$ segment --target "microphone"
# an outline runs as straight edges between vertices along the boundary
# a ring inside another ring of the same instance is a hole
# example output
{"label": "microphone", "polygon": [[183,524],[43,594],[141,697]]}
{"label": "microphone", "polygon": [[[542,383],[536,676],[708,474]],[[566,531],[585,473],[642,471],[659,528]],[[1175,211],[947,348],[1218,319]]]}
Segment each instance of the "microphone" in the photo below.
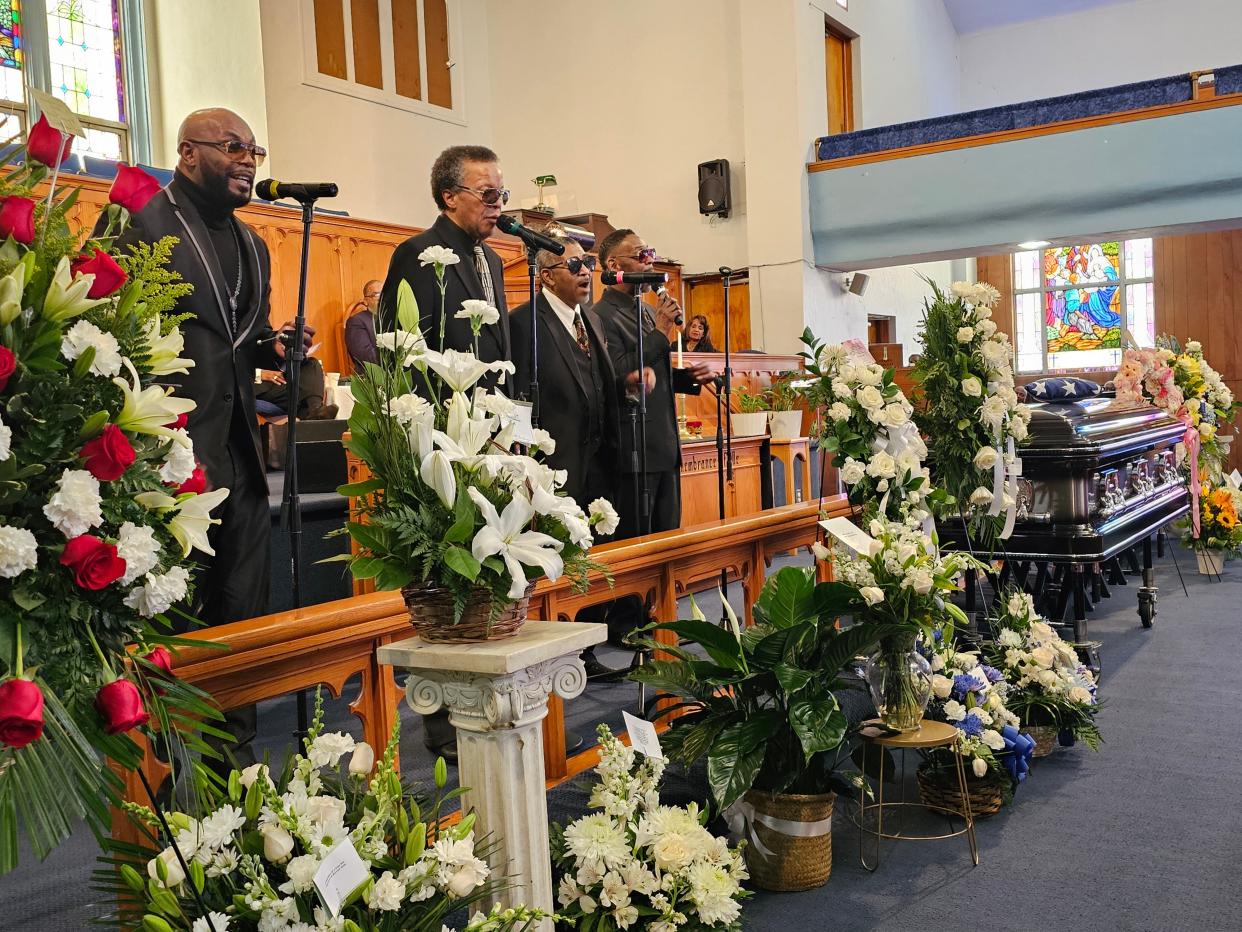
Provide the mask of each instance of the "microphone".
{"label": "microphone", "polygon": [[256,183],[255,193],[263,200],[270,201],[287,198],[306,203],[320,198],[335,197],[338,193],[338,186],[333,183],[295,183],[281,182],[274,179],[267,179]]}
{"label": "microphone", "polygon": [[657,285],[667,283],[669,274],[660,272],[639,272],[631,273],[619,271],[614,271],[603,270],[601,274],[601,282],[606,285],[630,284],[639,285]]}
{"label": "microphone", "polygon": [[[674,316],[674,323],[679,327],[684,326],[684,316],[679,306],[678,310]],[[660,285],[656,290],[656,296],[669,296],[667,289],[664,285]]]}
{"label": "microphone", "polygon": [[551,253],[558,256],[563,255],[566,245],[544,234],[533,230],[523,225],[510,215],[502,214],[497,221],[497,226],[504,232],[520,238],[528,245]]}

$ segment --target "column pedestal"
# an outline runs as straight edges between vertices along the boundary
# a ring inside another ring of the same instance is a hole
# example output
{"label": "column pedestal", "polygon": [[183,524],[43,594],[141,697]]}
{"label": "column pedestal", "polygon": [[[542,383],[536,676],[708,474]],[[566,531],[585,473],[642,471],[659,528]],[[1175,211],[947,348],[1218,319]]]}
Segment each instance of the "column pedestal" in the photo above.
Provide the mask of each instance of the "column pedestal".
{"label": "column pedestal", "polygon": [[467,789],[462,798],[463,809],[477,812],[476,838],[487,836],[499,846],[491,860],[494,874],[509,876],[513,885],[498,898],[502,903],[522,903],[552,912],[553,903],[541,721],[546,716],[548,697],[554,693],[566,701],[580,695],[587,683],[580,652],[607,639],[606,625],[529,621],[517,636],[505,640],[459,644],[429,643],[414,637],[379,648],[379,662],[410,670],[406,688],[407,702],[415,712],[426,715],[445,707],[457,732],[460,784]]}

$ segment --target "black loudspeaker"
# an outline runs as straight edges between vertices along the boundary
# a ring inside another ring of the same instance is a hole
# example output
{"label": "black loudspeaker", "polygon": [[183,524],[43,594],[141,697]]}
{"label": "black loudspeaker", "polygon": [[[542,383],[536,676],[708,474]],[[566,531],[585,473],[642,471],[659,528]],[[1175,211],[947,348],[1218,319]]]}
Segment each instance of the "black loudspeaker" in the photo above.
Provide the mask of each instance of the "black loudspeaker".
{"label": "black loudspeaker", "polygon": [[698,164],[698,197],[700,213],[706,215],[717,215],[724,218],[728,218],[731,207],[731,197],[729,163],[727,159],[719,159]]}

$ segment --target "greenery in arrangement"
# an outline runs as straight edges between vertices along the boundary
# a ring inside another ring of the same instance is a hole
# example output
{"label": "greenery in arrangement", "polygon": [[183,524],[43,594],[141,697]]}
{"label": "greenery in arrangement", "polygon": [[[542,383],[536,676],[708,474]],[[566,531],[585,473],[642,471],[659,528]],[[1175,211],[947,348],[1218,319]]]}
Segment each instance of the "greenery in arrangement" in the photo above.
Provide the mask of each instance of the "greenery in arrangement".
{"label": "greenery in arrangement", "polygon": [[1242,491],[1230,484],[1213,487],[1207,480],[1200,484],[1198,504],[1200,522],[1197,536],[1190,521],[1184,521],[1183,543],[1195,549],[1218,551],[1227,559],[1233,559],[1242,545],[1242,525],[1239,521],[1239,509],[1242,505]]}
{"label": "greenery in arrangement", "polygon": [[740,413],[759,413],[771,410],[767,395],[763,392],[751,393],[743,387],[739,387],[732,392]]}
{"label": "greenery in arrangement", "polygon": [[[549,468],[538,456],[555,450],[547,431],[535,430],[529,456],[512,452],[519,420],[516,404],[503,395],[476,384],[486,376],[502,378],[513,371],[512,362],[483,362],[471,353],[431,348],[417,328],[418,313],[409,285],[402,282],[398,297],[398,331],[380,335],[379,364],[367,364],[352,382],[356,403],[350,419],[349,448],[369,467],[369,479],[339,488],[341,494],[357,497],[357,509],[346,529],[359,546],[350,563],[355,578],[373,579],[381,590],[413,585],[451,590],[458,619],[476,588],[489,593],[493,615],[522,597],[528,585],[542,576],[555,579],[566,573],[579,592],[586,588],[593,527],[606,534],[615,530],[619,518],[611,503],[601,498],[591,504],[588,515],[560,491],[566,473]],[[476,336],[484,324],[496,322],[498,311],[481,301],[467,301],[457,316],[469,319]],[[450,250],[435,246],[421,257],[443,278],[444,267],[458,260]]]}
{"label": "greenery in arrangement", "polygon": [[[176,846],[161,838],[156,813],[136,806],[128,807],[159,852],[113,843],[114,855],[97,875],[100,885],[115,897],[121,915],[139,915],[146,932],[264,932],[282,929],[312,932],[442,932],[451,913],[471,907],[506,885],[485,863],[492,846],[475,840],[473,813],[451,826],[440,816],[442,805],[462,791],[444,792],[448,773],[442,758],[435,767],[435,799],[424,813],[421,801],[404,786],[397,770],[398,725],[378,762],[372,748],[341,733],[324,733],[321,702],[317,696],[315,714],[300,753],[275,777],[264,763],[232,771],[223,789],[200,773],[201,786],[210,803],[199,813],[169,812]],[[357,853],[359,882],[334,915],[319,892],[324,881],[320,869],[327,857],[339,858],[345,845]],[[522,906],[473,916],[466,932],[501,932],[528,928],[545,914]]]}
{"label": "greenery in arrangement", "polygon": [[213,510],[229,493],[223,487],[209,492],[184,424],[195,403],[159,383],[189,370],[177,319],[163,315],[189,287],[166,268],[172,237],[115,258],[109,251],[116,236],[159,188],[158,182],[138,169],[122,165],[109,193],[105,235],[80,242],[67,221],[79,191],[35,193],[51,181],[51,165],[68,156],[68,139],[40,118],[29,134],[24,161],[0,181],[0,560],[0,873],[16,865],[19,831],[42,858],[82,819],[99,835],[110,828],[108,808],[120,783],[103,758],[133,770],[141,756],[129,733],[147,727],[163,743],[203,748],[199,733],[216,733],[209,723],[217,716],[202,693],[170,675],[177,643],[169,616],[192,597],[192,550],[213,553],[207,535]]}
{"label": "greenery in arrangement", "polygon": [[812,570],[786,566],[768,580],[754,606],[755,624],[748,628],[727,630],[698,618],[654,625],[700,645],[708,653],[706,661],[686,648],[648,641],[649,645],[673,654],[675,659],[650,661],[630,676],[679,700],[658,714],[673,717],[662,745],[673,760],[689,764],[706,757],[709,783],[715,803],[726,809],[752,789],[773,793],[823,794],[844,785],[836,773],[848,727],[833,690],[844,687],[838,676],[848,662],[898,630],[896,625],[876,624],[837,628],[838,616],[860,612],[866,607],[856,588],[843,583],[815,583]]}
{"label": "greenery in arrangement", "polygon": [[800,390],[812,408],[820,412],[819,449],[831,455],[852,504],[862,509],[864,519],[877,514],[897,518],[912,508],[921,508],[930,490],[928,472],[923,463],[927,448],[912,420],[913,408],[893,380],[893,371],[870,361],[869,357],[855,356],[844,346],[822,344],[807,327],[801,338],[808,350],[801,353],[812,384]]}
{"label": "greenery in arrangement", "polygon": [[799,372],[783,372],[773,379],[769,392],[770,404],[770,409],[774,411],[787,411],[796,410],[800,392],[793,386],[793,382],[800,380],[803,375]]}
{"label": "greenery in arrangement", "polygon": [[1004,525],[1004,510],[1016,495],[1005,490],[1007,467],[1014,461],[1010,443],[1026,440],[1030,410],[1018,403],[1012,371],[1012,346],[990,317],[999,295],[988,283],[954,283],[949,296],[928,279],[934,295],[926,302],[920,336],[923,347],[912,374],[919,386],[914,417],[928,445],[930,466],[935,483],[949,494],[938,509],[941,516],[960,515],[968,522],[971,533],[988,544]]}
{"label": "greenery in arrangement", "polygon": [[1094,719],[1100,707],[1095,679],[1079,658],[1073,646],[1060,638],[1055,629],[1037,615],[1031,595],[1015,592],[1006,599],[993,626],[997,638],[987,653],[990,664],[1001,671],[1009,685],[1006,697],[1006,707],[1021,718],[1024,726],[1053,726],[1059,731],[1062,745],[1080,740],[1093,750],[1098,750],[1103,738]]}
{"label": "greenery in arrangement", "polygon": [[748,877],[740,848],[733,848],[704,828],[708,816],[693,803],[685,808],[660,804],[659,785],[664,765],[659,759],[636,760],[636,751],[618,741],[605,724],[599,726],[600,762],[595,771],[600,781],[593,787],[589,806],[600,811],[585,815],[564,828],[552,825],[552,858],[561,875],[558,890],[559,913],[576,929],[606,932],[628,929],[648,929],[654,932],[741,932],[741,902],[750,894],[739,885]]}

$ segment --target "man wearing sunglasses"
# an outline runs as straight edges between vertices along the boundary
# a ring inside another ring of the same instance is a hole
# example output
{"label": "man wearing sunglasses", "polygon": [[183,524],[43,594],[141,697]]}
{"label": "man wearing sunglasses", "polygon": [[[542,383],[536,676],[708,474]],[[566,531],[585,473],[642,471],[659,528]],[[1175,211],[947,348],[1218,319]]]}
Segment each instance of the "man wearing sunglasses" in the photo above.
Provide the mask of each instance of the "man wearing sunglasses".
{"label": "man wearing sunglasses", "polygon": [[[120,248],[177,236],[169,267],[194,289],[179,300],[171,313],[191,315],[181,325],[185,346],[182,354],[195,362],[188,372],[166,378],[198,406],[189,414],[187,427],[210,487],[231,490],[214,515],[222,521],[208,532],[215,556],[194,553],[203,568],[197,579],[193,614],[212,626],[267,613],[270,567],[268,493],[255,409],[254,374],[256,369],[281,370],[285,347],[269,324],[270,258],[266,243],[233,212],[249,202],[256,172],[267,154],[241,116],[221,108],[190,113],[179,128],[178,163],[173,181],[137,212],[117,244]],[[248,744],[255,732],[255,706],[229,711],[225,723],[238,742],[227,749],[244,764],[253,759]],[[306,343],[309,347],[314,330],[306,327]]]}
{"label": "man wearing sunglasses", "polygon": [[[454,146],[441,153],[431,169],[431,193],[441,214],[430,228],[406,241],[394,251],[381,295],[377,329],[390,332],[395,326],[398,286],[402,280],[408,281],[418,305],[421,330],[432,349],[437,349],[442,314],[444,318],[444,348],[474,352],[474,343],[469,321],[454,317],[466,299],[485,300],[500,312],[498,323],[482,326],[477,354],[483,361],[511,360],[511,342],[501,259],[484,241],[491,236],[508,197],[497,155],[484,146]],[[447,268],[443,309],[434,267],[420,264],[419,255],[430,246],[448,247],[460,260]],[[496,386],[495,374],[487,376],[481,384]],[[499,387],[512,394],[512,378]],[[448,729],[448,744],[455,746],[452,730]]]}

